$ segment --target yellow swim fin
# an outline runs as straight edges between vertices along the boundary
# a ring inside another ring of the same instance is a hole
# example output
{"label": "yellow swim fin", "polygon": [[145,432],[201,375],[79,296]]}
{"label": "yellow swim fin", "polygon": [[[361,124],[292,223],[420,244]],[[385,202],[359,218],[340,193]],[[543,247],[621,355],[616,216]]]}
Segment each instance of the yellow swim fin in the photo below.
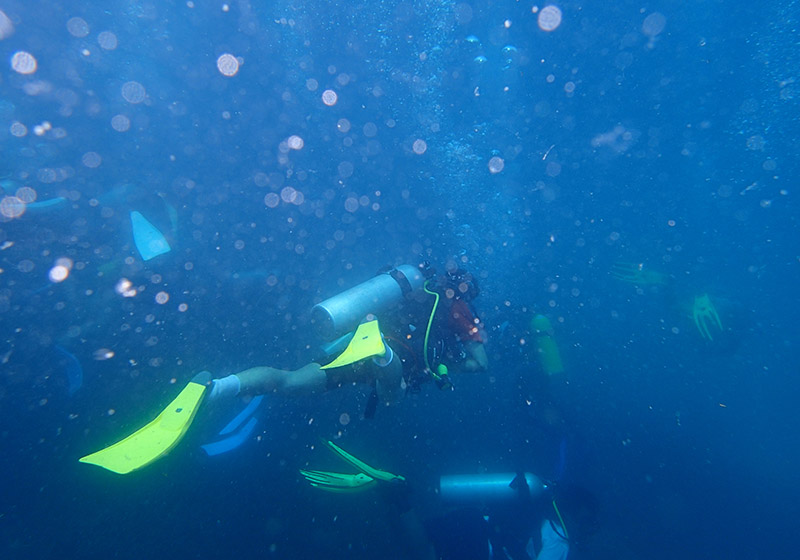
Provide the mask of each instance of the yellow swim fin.
{"label": "yellow swim fin", "polygon": [[382,356],[387,352],[381,336],[378,321],[374,320],[359,325],[352,339],[345,350],[332,362],[327,365],[321,367],[321,369],[326,369],[339,367],[349,365],[364,359],[374,356]]}
{"label": "yellow swim fin", "polygon": [[194,377],[181,392],[153,421],[122,440],[106,448],[79,459],[82,463],[94,464],[119,474],[126,474],[151,464],[174,448],[189,428],[202,401],[210,376],[209,372],[202,372]]}

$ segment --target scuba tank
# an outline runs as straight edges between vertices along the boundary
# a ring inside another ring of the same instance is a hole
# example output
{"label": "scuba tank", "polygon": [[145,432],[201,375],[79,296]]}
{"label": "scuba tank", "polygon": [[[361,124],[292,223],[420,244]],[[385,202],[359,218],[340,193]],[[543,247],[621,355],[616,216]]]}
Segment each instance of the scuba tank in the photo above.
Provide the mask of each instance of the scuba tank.
{"label": "scuba tank", "polygon": [[444,475],[440,477],[440,485],[439,489],[442,500],[447,503],[465,505],[480,505],[510,503],[521,500],[533,499],[539,496],[547,489],[547,485],[538,477],[531,473],[495,473],[464,475]]}
{"label": "scuba tank", "polygon": [[379,315],[388,309],[398,304],[410,293],[421,288],[425,280],[422,271],[417,267],[410,265],[400,265],[319,303],[312,308],[312,321],[325,339],[330,339],[339,334],[353,329],[369,314]]}

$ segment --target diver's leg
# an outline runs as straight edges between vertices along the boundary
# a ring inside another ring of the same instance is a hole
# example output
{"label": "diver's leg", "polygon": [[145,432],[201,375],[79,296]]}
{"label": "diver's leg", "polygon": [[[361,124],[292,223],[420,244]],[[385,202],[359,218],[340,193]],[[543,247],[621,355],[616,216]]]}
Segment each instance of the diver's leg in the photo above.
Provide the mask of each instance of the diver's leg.
{"label": "diver's leg", "polygon": [[293,396],[310,394],[324,391],[326,387],[326,374],[317,363],[312,362],[294,371],[282,370],[267,366],[258,366],[215,380],[210,396],[212,400],[235,396],[240,394],[251,395],[274,393]]}
{"label": "diver's leg", "polygon": [[296,396],[310,394],[324,391],[326,386],[326,374],[317,363],[312,362],[294,371],[282,370],[266,366],[255,367],[243,371],[236,374],[241,384],[240,392],[244,394],[257,394],[276,393]]}
{"label": "diver's leg", "polygon": [[387,354],[383,358],[377,359],[373,359],[369,365],[371,372],[376,382],[376,388],[378,396],[385,405],[389,405],[397,403],[404,394],[403,383],[403,367],[401,359],[393,353],[390,347],[386,344]]}

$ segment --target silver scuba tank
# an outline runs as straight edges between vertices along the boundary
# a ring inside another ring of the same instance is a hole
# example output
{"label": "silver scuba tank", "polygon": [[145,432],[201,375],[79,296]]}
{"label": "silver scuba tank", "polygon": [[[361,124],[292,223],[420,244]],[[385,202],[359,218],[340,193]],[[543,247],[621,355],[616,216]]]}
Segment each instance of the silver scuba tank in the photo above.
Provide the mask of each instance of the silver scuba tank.
{"label": "silver scuba tank", "polygon": [[406,295],[421,288],[425,280],[424,275],[418,267],[406,264],[398,266],[319,303],[312,308],[312,320],[319,333],[325,338],[329,339],[354,328],[370,313],[380,317],[382,313],[401,302]]}

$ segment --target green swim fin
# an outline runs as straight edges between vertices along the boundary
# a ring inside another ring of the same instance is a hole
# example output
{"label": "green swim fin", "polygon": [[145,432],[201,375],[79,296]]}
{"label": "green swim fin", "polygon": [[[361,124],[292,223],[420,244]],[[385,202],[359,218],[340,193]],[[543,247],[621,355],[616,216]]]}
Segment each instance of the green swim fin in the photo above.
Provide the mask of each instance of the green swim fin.
{"label": "green swim fin", "polygon": [[126,474],[150,464],[166,454],[177,445],[191,424],[202,401],[210,376],[209,372],[202,372],[194,377],[181,392],[153,421],[122,440],[106,448],[79,459],[80,462],[97,465],[119,474]]}
{"label": "green swim fin", "polygon": [[381,336],[378,321],[374,320],[359,325],[352,339],[345,350],[332,362],[320,368],[327,369],[345,366],[373,356],[382,356],[387,352]]}
{"label": "green swim fin", "polygon": [[404,477],[372,467],[339,447],[331,441],[327,441],[326,444],[330,450],[335,453],[346,462],[350,464],[370,478],[386,482],[397,480],[404,481]]}
{"label": "green swim fin", "polygon": [[130,216],[133,232],[134,242],[139,253],[143,260],[147,261],[157,256],[171,251],[171,247],[162,233],[138,211],[131,211]]}
{"label": "green swim fin", "polygon": [[330,441],[325,441],[326,446],[346,462],[362,472],[355,474],[350,474],[301,469],[300,473],[313,487],[332,492],[345,493],[360,491],[379,481],[386,482],[405,482],[405,477],[372,467],[347,452]]}
{"label": "green swim fin", "polygon": [[376,480],[367,475],[362,473],[354,474],[346,474],[322,471],[306,470],[301,469],[300,473],[313,487],[332,492],[346,493],[363,490],[377,482]]}

